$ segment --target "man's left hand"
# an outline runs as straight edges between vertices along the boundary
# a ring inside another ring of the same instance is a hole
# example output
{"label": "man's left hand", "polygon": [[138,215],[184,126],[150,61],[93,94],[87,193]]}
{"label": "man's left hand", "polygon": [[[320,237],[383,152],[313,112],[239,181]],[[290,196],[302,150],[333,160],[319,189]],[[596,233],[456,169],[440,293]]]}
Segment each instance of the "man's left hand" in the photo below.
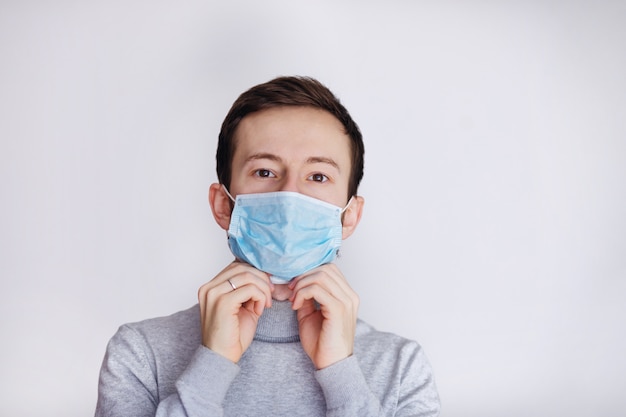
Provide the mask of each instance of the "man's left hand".
{"label": "man's left hand", "polygon": [[[310,271],[294,279],[288,286],[294,291],[291,297],[292,307],[297,313],[301,343],[306,353],[310,357],[317,369],[322,369],[352,355],[353,350],[359,301],[358,295],[354,292],[337,266],[333,264],[325,264]],[[316,309],[316,302],[320,305],[320,309]]]}

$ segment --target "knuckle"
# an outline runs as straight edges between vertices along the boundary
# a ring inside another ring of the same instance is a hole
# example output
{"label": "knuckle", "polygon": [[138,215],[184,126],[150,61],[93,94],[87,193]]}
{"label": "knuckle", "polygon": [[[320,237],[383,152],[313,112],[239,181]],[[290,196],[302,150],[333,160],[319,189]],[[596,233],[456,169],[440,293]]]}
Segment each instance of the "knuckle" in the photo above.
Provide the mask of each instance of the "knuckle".
{"label": "knuckle", "polygon": [[211,283],[210,282],[201,286],[198,290],[198,300],[202,302],[206,300],[208,292],[209,292],[211,285],[210,286]]}
{"label": "knuckle", "polygon": [[205,297],[207,301],[207,302],[214,303],[221,298],[219,290],[215,286],[209,289],[208,289]]}
{"label": "knuckle", "polygon": [[211,302],[214,306],[217,311],[221,310],[224,308],[228,301],[226,297],[219,297],[211,301]]}
{"label": "knuckle", "polygon": [[356,308],[357,307],[360,305],[360,298],[358,294],[354,293],[353,298],[353,304]]}
{"label": "knuckle", "polygon": [[326,285],[332,282],[333,281],[332,276],[325,271],[320,271],[322,272],[318,275],[318,279],[317,281],[322,284]]}

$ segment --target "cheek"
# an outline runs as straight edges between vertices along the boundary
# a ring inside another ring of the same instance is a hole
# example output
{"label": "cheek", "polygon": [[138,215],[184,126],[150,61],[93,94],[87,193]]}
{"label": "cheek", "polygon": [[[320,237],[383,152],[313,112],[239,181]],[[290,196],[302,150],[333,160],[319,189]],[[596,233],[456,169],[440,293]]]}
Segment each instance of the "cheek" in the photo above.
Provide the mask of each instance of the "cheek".
{"label": "cheek", "polygon": [[344,207],[346,201],[344,199],[346,192],[336,184],[324,184],[307,182],[304,186],[302,186],[298,189],[301,193],[319,200],[329,203],[338,207]]}

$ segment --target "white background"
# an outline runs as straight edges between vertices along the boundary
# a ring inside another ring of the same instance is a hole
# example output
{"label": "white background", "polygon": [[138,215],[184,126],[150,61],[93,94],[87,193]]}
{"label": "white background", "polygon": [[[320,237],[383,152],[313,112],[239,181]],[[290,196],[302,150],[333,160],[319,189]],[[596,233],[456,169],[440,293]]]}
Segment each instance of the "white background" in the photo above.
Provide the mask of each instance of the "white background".
{"label": "white background", "polygon": [[339,265],[362,298],[361,317],[376,326],[420,341],[436,372],[445,417],[534,416],[622,416],[626,410],[626,2],[334,1],[34,1],[3,0],[0,4],[0,338],[0,416],[91,416],[95,407],[98,371],[107,341],[122,323],[175,312],[196,303],[196,290],[230,261],[224,233],[214,224],[206,199],[209,184],[215,181],[214,155],[220,123],[239,92],[279,75],[314,75],[339,95],[365,133],[367,167],[360,192],[367,200],[361,227],[345,244]]}

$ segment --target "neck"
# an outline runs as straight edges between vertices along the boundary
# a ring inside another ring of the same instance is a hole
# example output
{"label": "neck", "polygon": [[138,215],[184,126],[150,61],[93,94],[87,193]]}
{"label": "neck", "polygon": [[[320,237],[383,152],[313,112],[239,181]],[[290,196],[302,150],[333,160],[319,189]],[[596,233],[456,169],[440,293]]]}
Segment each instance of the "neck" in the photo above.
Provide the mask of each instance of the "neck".
{"label": "neck", "polygon": [[274,291],[273,289],[272,296],[273,300],[282,301],[290,300],[289,299],[293,292],[290,288],[289,290],[288,284],[275,284],[274,287]]}
{"label": "neck", "polygon": [[258,321],[257,328],[255,336],[255,340],[263,342],[280,343],[299,342],[299,329],[296,312],[292,310],[292,304],[289,300],[284,301],[274,300],[271,308],[266,308]]}

